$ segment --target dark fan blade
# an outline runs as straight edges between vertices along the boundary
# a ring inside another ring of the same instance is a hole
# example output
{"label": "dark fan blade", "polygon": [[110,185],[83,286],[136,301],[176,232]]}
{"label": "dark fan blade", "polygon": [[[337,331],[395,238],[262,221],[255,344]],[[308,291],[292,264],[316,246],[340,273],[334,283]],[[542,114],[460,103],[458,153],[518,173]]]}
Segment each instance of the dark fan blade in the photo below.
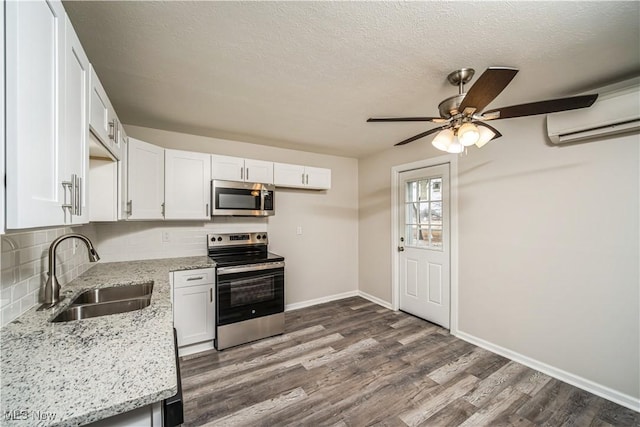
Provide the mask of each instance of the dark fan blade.
{"label": "dark fan blade", "polygon": [[401,117],[397,118],[369,118],[366,122],[406,122],[421,121],[425,121],[444,120],[439,117]]}
{"label": "dark fan blade", "polygon": [[430,134],[440,131],[443,128],[434,128],[419,134],[395,144],[395,146],[398,146],[406,144],[411,142],[429,135]]}
{"label": "dark fan blade", "polygon": [[504,119],[543,114],[558,112],[589,107],[596,101],[598,94],[586,95],[542,101],[505,107],[488,111],[482,114],[489,116],[499,113],[499,116],[495,119]]}
{"label": "dark fan blade", "polygon": [[469,90],[465,96],[458,110],[461,112],[468,107],[474,107],[476,112],[481,112],[491,101],[497,97],[518,73],[518,69],[506,67],[490,67],[482,74]]}
{"label": "dark fan blade", "polygon": [[491,130],[495,135],[491,140],[493,140],[501,137],[502,135],[498,130],[484,122],[478,121],[474,121],[473,123],[478,126],[483,126]]}

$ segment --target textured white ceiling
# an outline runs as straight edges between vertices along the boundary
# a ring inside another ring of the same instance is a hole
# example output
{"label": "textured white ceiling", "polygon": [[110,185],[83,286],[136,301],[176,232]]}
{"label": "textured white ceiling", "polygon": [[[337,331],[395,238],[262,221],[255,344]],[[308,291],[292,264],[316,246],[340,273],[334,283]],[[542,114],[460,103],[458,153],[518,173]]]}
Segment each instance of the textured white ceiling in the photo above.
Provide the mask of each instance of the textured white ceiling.
{"label": "textured white ceiling", "polygon": [[64,3],[74,26],[123,123],[325,153],[361,157],[391,147],[394,143],[434,126],[427,123],[365,123],[369,116],[437,115],[437,103],[458,92],[446,82],[447,73],[462,67],[476,68],[476,78],[489,66],[515,66],[521,71],[489,108],[560,97],[640,73],[640,2],[162,2],[71,2]]}

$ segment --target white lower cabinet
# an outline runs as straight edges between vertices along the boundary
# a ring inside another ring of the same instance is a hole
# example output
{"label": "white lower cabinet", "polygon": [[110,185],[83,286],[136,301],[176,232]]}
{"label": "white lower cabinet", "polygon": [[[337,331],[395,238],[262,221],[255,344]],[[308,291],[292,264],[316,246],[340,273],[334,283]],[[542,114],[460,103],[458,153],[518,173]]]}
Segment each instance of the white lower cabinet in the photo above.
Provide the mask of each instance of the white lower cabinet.
{"label": "white lower cabinet", "polygon": [[163,421],[162,414],[162,402],[158,402],[120,414],[97,421],[86,425],[88,427],[154,427],[161,426]]}
{"label": "white lower cabinet", "polygon": [[215,269],[201,269],[172,272],[174,325],[176,329],[180,356],[207,349],[213,348],[213,341],[215,337]]}

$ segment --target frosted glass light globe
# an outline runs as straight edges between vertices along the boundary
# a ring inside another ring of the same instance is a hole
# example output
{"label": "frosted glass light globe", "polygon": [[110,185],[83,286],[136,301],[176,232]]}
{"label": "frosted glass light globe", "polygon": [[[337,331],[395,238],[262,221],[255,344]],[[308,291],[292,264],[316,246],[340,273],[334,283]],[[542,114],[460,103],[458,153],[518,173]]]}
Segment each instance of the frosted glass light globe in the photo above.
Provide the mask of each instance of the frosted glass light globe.
{"label": "frosted glass light globe", "polygon": [[448,151],[449,147],[454,139],[454,132],[450,129],[445,129],[438,133],[431,143],[436,148],[442,151]]}
{"label": "frosted glass light globe", "polygon": [[470,146],[474,144],[479,140],[480,134],[477,127],[472,123],[467,122],[462,125],[458,130],[457,135],[460,142],[463,146]]}
{"label": "frosted glass light globe", "polygon": [[449,146],[447,152],[454,154],[458,154],[463,152],[464,151],[464,147],[459,140],[459,138],[455,138]]}
{"label": "frosted glass light globe", "polygon": [[493,131],[488,128],[484,126],[478,126],[480,136],[476,144],[477,147],[480,148],[482,147],[492,139],[494,138],[495,134]]}

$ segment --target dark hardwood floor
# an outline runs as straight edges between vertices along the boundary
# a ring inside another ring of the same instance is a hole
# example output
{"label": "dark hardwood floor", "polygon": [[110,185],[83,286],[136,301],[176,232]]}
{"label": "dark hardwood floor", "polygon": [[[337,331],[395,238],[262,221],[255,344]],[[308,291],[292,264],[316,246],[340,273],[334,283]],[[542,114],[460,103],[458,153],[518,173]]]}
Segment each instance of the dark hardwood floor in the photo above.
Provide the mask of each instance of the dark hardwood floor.
{"label": "dark hardwood floor", "polygon": [[444,329],[401,312],[394,312],[360,298],[355,297],[286,313],[286,334],[218,352],[210,351],[181,358],[181,367],[186,426],[321,426],[419,426],[640,426],[640,414],[456,338]]}

